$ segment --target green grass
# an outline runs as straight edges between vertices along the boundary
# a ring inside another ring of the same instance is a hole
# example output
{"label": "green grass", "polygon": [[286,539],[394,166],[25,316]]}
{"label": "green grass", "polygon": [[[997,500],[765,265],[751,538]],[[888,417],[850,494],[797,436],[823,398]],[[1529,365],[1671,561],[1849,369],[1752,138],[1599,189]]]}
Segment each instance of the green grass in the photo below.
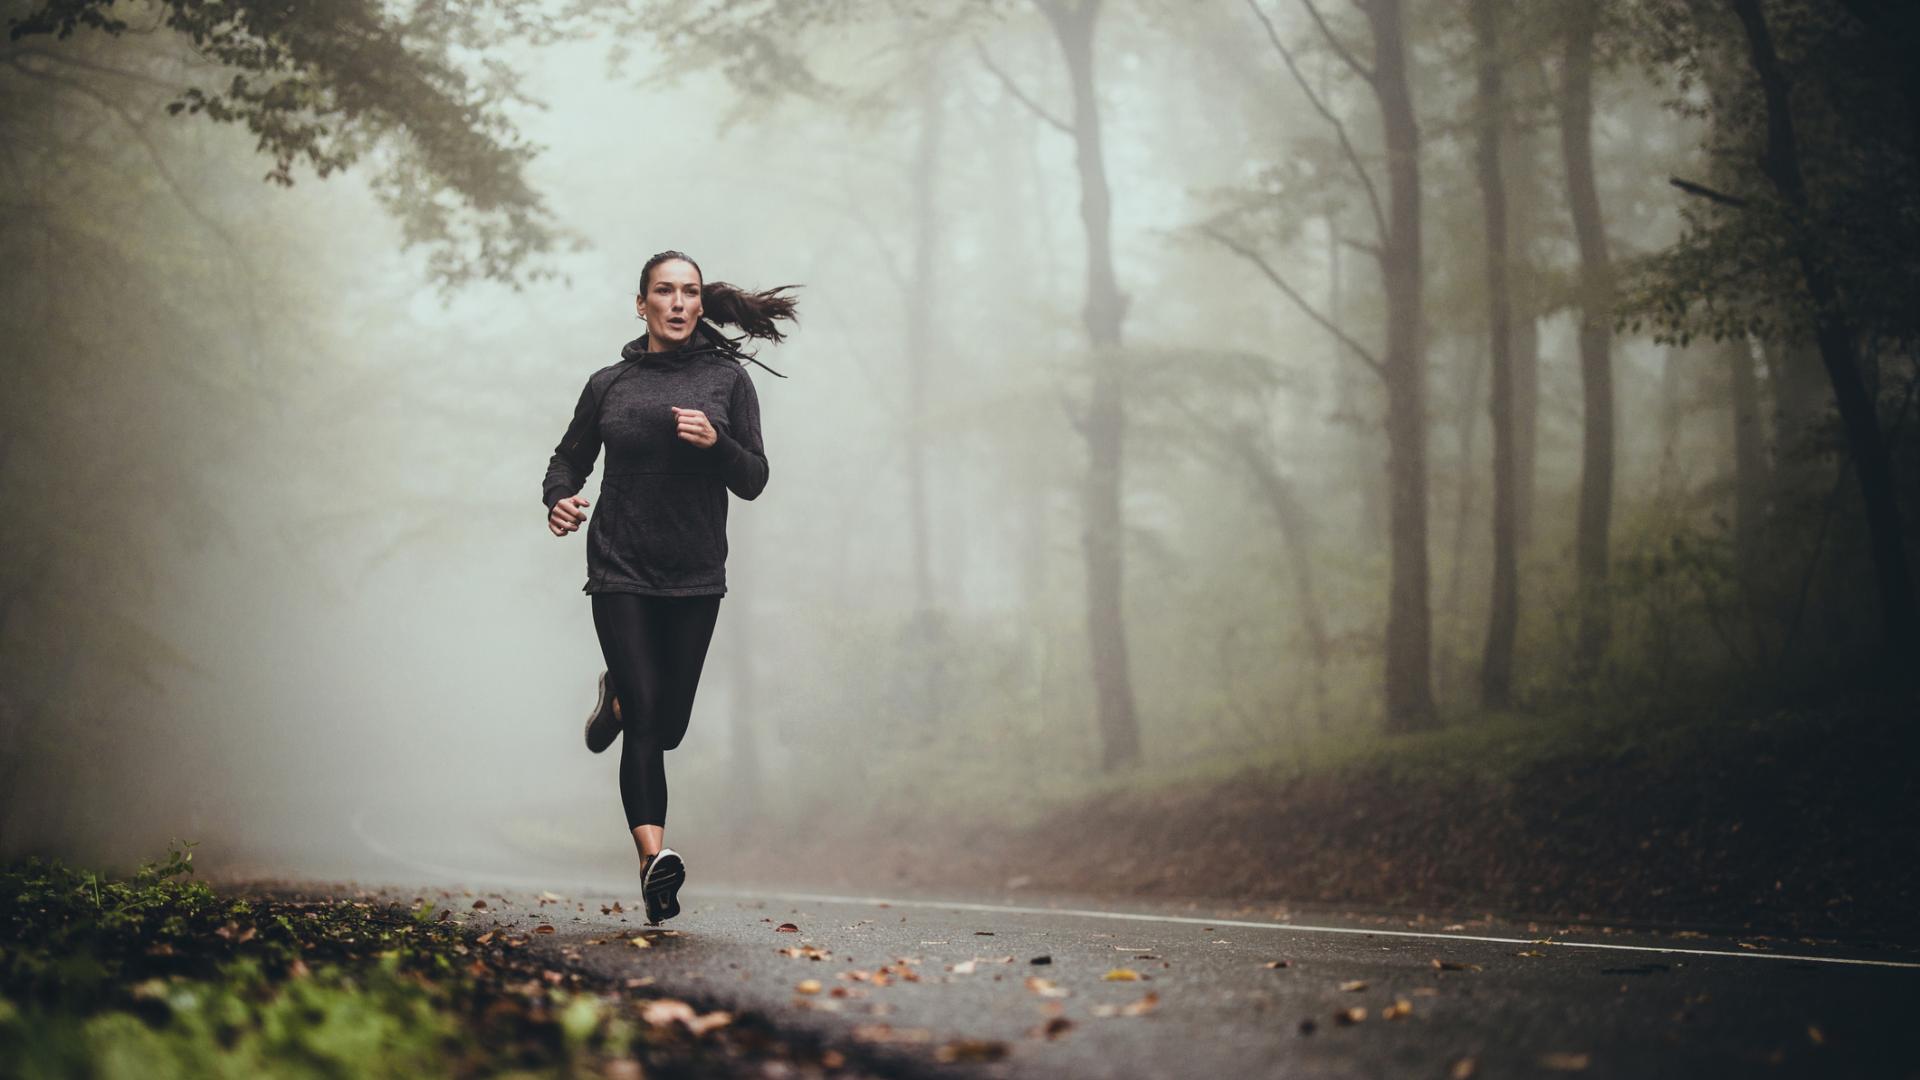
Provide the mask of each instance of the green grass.
{"label": "green grass", "polygon": [[[283,903],[222,898],[192,876],[190,847],[176,845],[166,857],[121,880],[39,859],[18,861],[0,870],[0,895],[8,912],[0,952],[0,1058],[9,1077],[358,1077],[499,1074],[562,1076],[589,1062],[626,1054],[633,1028],[596,995],[542,987],[533,1001],[514,998],[498,985],[451,924],[425,902],[412,912],[360,902]],[[493,1023],[479,1023],[482,1005]]]}

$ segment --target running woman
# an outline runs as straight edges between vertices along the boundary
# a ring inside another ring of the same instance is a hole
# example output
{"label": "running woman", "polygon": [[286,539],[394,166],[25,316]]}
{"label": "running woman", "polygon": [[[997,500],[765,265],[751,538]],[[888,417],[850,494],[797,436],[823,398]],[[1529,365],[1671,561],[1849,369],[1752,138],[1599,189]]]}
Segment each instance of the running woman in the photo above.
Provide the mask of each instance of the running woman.
{"label": "running woman", "polygon": [[774,320],[796,318],[795,300],[781,294],[792,285],[754,293],[716,281],[708,285],[691,257],[671,249],[649,258],[639,280],[635,309],[648,331],[622,348],[620,360],[590,375],[544,477],[543,498],[552,535],[563,538],[589,519],[581,492],[603,445],[607,449],[598,509],[587,528],[585,587],[606,666],[586,729],[587,746],[598,754],[624,733],[619,773],[623,810],[641,861],[640,874],[647,919],[655,925],[680,913],[676,895],[686,876],[685,860],[663,843],[667,795],[663,753],[678,746],[685,733],[725,585],[727,493],[754,500],[769,480],[756,392],[744,364],[753,358],[712,324],[735,324],[750,338],[784,339]]}

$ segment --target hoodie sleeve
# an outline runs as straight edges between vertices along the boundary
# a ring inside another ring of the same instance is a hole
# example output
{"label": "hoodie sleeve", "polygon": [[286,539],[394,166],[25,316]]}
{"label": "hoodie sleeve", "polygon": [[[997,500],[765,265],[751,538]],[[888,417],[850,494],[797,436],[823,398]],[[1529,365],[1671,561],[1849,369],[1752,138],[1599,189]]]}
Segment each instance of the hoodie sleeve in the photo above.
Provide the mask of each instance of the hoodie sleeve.
{"label": "hoodie sleeve", "polygon": [[571,422],[551,458],[543,482],[543,501],[550,511],[556,502],[581,490],[592,471],[602,445],[598,424],[598,403],[590,377],[575,408]]}
{"label": "hoodie sleeve", "polygon": [[721,456],[721,473],[728,488],[741,499],[752,500],[762,492],[770,476],[762,439],[757,394],[743,366],[730,392],[728,411],[730,432],[720,432],[712,450]]}

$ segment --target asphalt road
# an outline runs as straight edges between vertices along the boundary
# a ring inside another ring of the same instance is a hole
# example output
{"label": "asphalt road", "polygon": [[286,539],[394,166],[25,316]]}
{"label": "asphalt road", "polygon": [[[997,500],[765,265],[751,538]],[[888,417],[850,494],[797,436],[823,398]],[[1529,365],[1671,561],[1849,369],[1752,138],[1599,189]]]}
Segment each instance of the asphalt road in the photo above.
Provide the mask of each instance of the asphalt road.
{"label": "asphalt road", "polygon": [[640,983],[634,994],[686,997],[759,1013],[908,1076],[1221,1078],[1279,1076],[1512,1077],[1920,1076],[1920,957],[1864,954],[1830,942],[1678,936],[1479,921],[1467,923],[1054,898],[835,897],[702,887],[693,864],[681,915],[658,928],[645,927],[636,890],[553,892],[388,889],[387,895],[443,897],[477,933],[497,927],[553,961]]}

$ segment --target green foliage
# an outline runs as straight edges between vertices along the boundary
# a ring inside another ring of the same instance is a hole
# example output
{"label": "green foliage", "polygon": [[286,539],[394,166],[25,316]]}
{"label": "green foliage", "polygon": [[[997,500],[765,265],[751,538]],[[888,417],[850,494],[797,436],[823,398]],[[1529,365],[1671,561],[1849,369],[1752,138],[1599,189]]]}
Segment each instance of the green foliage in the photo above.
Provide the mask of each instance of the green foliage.
{"label": "green foliage", "polygon": [[[410,21],[398,21],[381,5],[363,0],[323,4],[165,0],[158,21],[226,75],[224,87],[185,86],[166,107],[167,112],[244,126],[257,136],[256,148],[273,162],[264,179],[289,187],[301,162],[322,178],[358,162],[380,143],[390,151],[375,190],[403,225],[406,242],[428,247],[432,276],[444,291],[481,278],[517,285],[553,275],[533,263],[570,236],[555,224],[524,174],[536,148],[517,133],[504,107],[527,101],[510,70],[490,62],[478,78],[452,60],[455,44],[471,49],[505,40],[558,35],[559,24],[536,21],[506,4],[425,5]],[[119,37],[135,27],[110,15],[111,0],[48,0],[10,25],[11,41],[46,35],[62,41],[83,27]]]}
{"label": "green foliage", "polygon": [[1673,247],[1624,266],[1620,322],[1631,329],[1650,328],[1659,339],[1684,343],[1694,336],[1788,338],[1805,333],[1813,315],[1799,259],[1801,253],[1833,274],[1856,327],[1892,351],[1920,343],[1920,265],[1911,256],[1920,244],[1920,154],[1907,113],[1920,105],[1901,92],[1910,55],[1839,5],[1815,0],[1795,0],[1770,6],[1768,20],[1789,81],[1802,172],[1811,206],[1804,217],[1789,210],[1758,165],[1766,139],[1766,112],[1740,27],[1720,5],[1689,4],[1684,0],[1642,0],[1629,6],[1639,29],[1637,51],[1649,65],[1678,76],[1683,91],[1673,105],[1708,118],[1708,176],[1696,178],[1720,196],[1689,196],[1684,233]]}
{"label": "green foliage", "polygon": [[144,865],[128,879],[112,879],[54,861],[27,859],[0,868],[0,891],[7,915],[0,944],[0,1057],[9,1076],[193,1077],[474,1075],[517,1066],[534,1076],[571,1074],[579,1063],[626,1052],[633,1032],[595,996],[525,982],[519,993],[536,995],[530,1008],[506,986],[489,982],[486,963],[461,959],[471,951],[445,913],[424,902],[411,914],[364,902],[301,903],[223,898],[192,875],[192,845],[175,843],[164,858]]}

